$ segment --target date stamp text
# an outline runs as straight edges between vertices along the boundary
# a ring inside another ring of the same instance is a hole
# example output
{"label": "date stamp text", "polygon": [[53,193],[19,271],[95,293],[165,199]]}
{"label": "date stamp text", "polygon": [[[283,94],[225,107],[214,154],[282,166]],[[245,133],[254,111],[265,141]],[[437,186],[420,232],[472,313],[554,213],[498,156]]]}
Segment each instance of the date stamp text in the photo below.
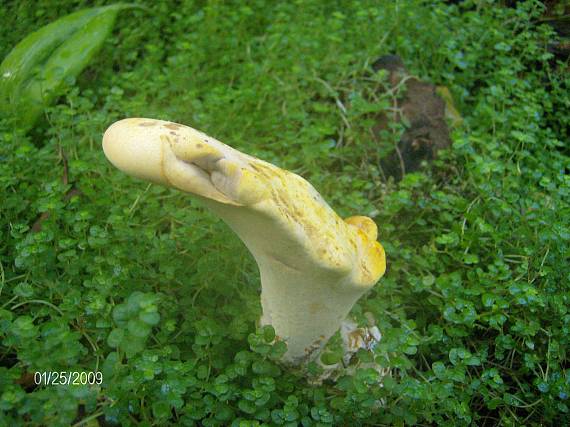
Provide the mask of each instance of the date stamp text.
{"label": "date stamp text", "polygon": [[37,385],[83,385],[99,385],[103,383],[103,373],[99,371],[80,372],[76,371],[43,371],[43,372],[34,372],[34,383]]}

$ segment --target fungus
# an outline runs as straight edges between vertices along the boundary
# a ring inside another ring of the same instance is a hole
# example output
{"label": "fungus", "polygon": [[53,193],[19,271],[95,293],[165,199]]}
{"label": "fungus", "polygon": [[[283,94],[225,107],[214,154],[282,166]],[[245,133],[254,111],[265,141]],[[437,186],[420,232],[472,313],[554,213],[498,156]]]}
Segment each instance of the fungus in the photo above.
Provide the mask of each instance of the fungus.
{"label": "fungus", "polygon": [[190,127],[160,120],[130,118],[116,122],[108,128],[103,137],[103,150],[112,164],[129,175],[178,189],[192,194],[233,229],[251,252],[259,267],[262,287],[261,294],[262,315],[260,325],[272,325],[277,335],[286,341],[288,349],[282,360],[292,365],[303,365],[314,358],[339,328],[356,301],[379,280],[385,271],[385,253],[377,238],[377,226],[369,217],[355,216],[341,220],[312,186],[300,176],[238,151]]}

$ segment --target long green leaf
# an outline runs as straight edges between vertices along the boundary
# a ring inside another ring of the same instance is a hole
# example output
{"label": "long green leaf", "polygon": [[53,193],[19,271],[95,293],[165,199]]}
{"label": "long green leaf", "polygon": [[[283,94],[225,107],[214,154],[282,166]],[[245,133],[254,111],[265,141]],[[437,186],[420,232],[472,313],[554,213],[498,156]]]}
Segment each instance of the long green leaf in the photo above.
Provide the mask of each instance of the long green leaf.
{"label": "long green leaf", "polygon": [[13,49],[0,66],[0,115],[15,115],[18,125],[26,129],[32,127],[48,105],[60,94],[66,79],[76,77],[88,64],[92,58],[101,47],[112,30],[118,12],[133,5],[118,4],[109,6],[87,9],[71,14],[43,27],[25,38]]}

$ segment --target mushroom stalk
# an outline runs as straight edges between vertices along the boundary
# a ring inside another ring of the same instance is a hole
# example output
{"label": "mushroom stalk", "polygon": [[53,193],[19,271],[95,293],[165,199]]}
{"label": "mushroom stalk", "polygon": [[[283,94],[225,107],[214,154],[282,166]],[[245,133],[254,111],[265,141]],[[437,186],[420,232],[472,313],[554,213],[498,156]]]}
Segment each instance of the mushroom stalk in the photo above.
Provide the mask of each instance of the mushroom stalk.
{"label": "mushroom stalk", "polygon": [[295,174],[238,151],[191,127],[154,119],[132,118],[119,121],[108,128],[103,138],[103,148],[106,156],[117,168],[135,177],[176,188],[194,195],[233,229],[252,253],[259,267],[261,278],[262,325],[269,324],[273,326],[278,337],[287,343],[288,349],[284,357],[286,363],[299,366],[313,359],[337,330],[356,301],[379,280],[385,270],[385,253],[377,238],[376,224],[368,217],[356,216],[342,220],[307,181]]}

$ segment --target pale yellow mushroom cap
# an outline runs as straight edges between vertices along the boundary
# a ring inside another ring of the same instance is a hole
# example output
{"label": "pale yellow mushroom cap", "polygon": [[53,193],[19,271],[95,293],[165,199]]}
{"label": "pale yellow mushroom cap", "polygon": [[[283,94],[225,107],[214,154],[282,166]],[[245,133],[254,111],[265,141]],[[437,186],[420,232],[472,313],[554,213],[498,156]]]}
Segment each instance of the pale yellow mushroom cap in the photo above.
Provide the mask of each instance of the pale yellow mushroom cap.
{"label": "pale yellow mushroom cap", "polygon": [[222,171],[228,169],[222,160],[236,150],[190,127],[166,121],[140,118],[130,118],[116,122],[108,128],[103,137],[103,149],[106,156],[113,165],[129,175],[156,183],[166,185],[225,204],[241,205],[218,189],[217,185],[224,186]]}
{"label": "pale yellow mushroom cap", "polygon": [[378,279],[384,275],[386,268],[386,258],[383,246],[376,240],[378,236],[378,231],[376,223],[370,218],[365,216],[353,216],[345,219],[345,222],[356,229],[360,242],[362,262],[361,263],[361,281],[367,285],[375,283]]}
{"label": "pale yellow mushroom cap", "polygon": [[[383,248],[377,241],[377,227],[373,220],[364,216],[353,216],[342,221],[309,183],[297,175],[242,153],[191,127],[170,122],[143,118],[130,118],[116,122],[108,128],[103,137],[103,148],[106,156],[115,166],[130,175],[153,182],[174,187],[226,206],[219,214],[227,220],[233,218],[241,224],[236,230],[247,228],[249,236],[240,235],[246,240],[256,240],[256,244],[248,246],[253,250],[263,247],[257,254],[271,253],[282,262],[308,268],[307,274],[322,270],[342,276],[349,274],[357,288],[369,288],[384,274],[386,262]],[[248,207],[233,214],[231,207]],[[276,250],[281,243],[289,249]]]}
{"label": "pale yellow mushroom cap", "polygon": [[157,126],[145,126],[145,123],[153,123],[153,121],[146,121],[142,119],[126,119],[114,123],[106,131],[103,138],[103,149],[106,156],[114,166],[132,176],[167,186],[168,182],[164,175],[162,167],[163,148],[159,138],[154,135],[157,131]]}

